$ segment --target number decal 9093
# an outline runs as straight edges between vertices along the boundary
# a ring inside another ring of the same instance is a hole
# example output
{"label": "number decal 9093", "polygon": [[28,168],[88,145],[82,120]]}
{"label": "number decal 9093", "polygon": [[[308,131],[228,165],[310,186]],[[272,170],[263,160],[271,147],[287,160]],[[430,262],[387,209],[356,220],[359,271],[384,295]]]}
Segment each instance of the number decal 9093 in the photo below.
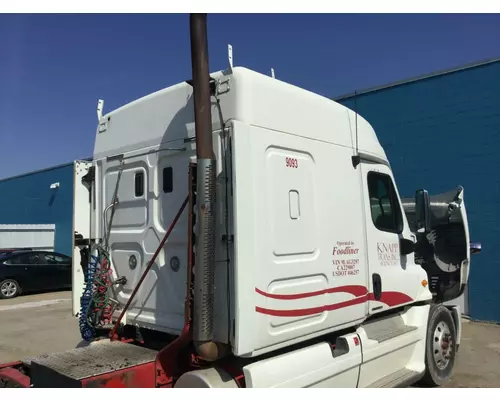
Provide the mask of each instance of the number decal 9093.
{"label": "number decal 9093", "polygon": [[298,168],[298,160],[295,158],[286,157],[286,167],[291,168]]}

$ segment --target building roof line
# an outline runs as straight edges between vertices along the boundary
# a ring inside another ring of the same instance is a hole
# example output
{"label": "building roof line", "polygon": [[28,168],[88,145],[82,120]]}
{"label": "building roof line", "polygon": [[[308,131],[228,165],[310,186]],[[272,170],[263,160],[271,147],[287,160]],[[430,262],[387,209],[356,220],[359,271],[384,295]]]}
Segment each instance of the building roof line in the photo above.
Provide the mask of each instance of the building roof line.
{"label": "building roof line", "polygon": [[[0,179],[0,183],[2,183],[11,180],[28,176],[35,174],[57,169],[73,165],[74,161],[70,161],[72,162],[68,162],[45,168],[12,176]],[[79,160],[86,161],[92,161],[92,157],[88,158],[79,159]]]}
{"label": "building roof line", "polygon": [[472,68],[479,67],[498,62],[500,62],[500,58],[492,58],[481,61],[467,64],[457,67],[450,68],[426,74],[416,76],[412,78],[396,81],[392,83],[377,86],[359,91],[347,93],[340,96],[334,97],[333,100],[337,101],[347,99],[352,97],[377,91],[418,81],[433,78],[439,76],[453,73]]}

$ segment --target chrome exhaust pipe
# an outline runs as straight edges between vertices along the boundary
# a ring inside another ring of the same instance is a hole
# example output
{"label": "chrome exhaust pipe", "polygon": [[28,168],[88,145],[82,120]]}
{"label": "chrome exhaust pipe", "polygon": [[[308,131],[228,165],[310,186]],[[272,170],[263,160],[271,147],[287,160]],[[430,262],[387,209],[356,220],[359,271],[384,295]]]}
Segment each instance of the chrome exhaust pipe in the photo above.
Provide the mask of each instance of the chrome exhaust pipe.
{"label": "chrome exhaust pipe", "polygon": [[194,267],[195,283],[193,322],[193,339],[198,355],[208,361],[213,361],[223,356],[226,352],[227,346],[213,342],[214,324],[214,306],[216,227],[216,163],[213,149],[212,132],[210,82],[207,31],[206,14],[190,14],[191,53],[193,84],[197,165],[197,227],[195,265]]}

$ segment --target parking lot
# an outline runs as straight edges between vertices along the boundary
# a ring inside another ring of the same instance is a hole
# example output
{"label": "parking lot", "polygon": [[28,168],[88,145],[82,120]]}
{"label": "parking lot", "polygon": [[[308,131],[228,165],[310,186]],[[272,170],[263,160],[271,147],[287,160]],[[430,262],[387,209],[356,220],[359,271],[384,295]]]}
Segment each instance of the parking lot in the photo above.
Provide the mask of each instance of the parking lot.
{"label": "parking lot", "polygon": [[[78,328],[78,321],[71,316],[71,291],[23,296],[15,299],[0,301],[0,363],[8,362],[42,354],[75,348],[81,340]],[[491,324],[482,324],[464,321],[462,341],[453,377],[446,387],[454,387],[491,388],[498,387],[500,383],[500,326]]]}
{"label": "parking lot", "polygon": [[484,324],[463,321],[463,331],[460,348],[457,356],[457,360],[453,377],[446,387],[463,388],[493,388],[500,387],[500,326],[493,324]]}
{"label": "parking lot", "polygon": [[80,340],[78,324],[77,319],[71,316],[71,291],[66,291],[22,296],[7,300],[0,300],[0,363],[18,360],[27,357],[39,355],[45,352],[62,351],[76,347]]}

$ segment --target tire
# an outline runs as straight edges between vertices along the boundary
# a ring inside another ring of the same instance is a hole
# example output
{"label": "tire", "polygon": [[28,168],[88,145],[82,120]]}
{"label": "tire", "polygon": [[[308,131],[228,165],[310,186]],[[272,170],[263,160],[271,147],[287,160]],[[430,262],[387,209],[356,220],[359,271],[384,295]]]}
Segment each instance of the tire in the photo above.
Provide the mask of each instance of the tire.
{"label": "tire", "polygon": [[0,282],[0,298],[3,299],[9,299],[17,297],[20,294],[21,290],[20,286],[19,286],[18,282],[12,279],[6,279]]}
{"label": "tire", "polygon": [[426,367],[425,374],[420,383],[425,386],[432,387],[437,387],[442,385],[451,377],[455,362],[457,346],[456,347],[457,336],[455,324],[452,316],[449,310],[442,305],[432,305],[430,311],[427,332],[427,336],[425,352],[425,363]]}

